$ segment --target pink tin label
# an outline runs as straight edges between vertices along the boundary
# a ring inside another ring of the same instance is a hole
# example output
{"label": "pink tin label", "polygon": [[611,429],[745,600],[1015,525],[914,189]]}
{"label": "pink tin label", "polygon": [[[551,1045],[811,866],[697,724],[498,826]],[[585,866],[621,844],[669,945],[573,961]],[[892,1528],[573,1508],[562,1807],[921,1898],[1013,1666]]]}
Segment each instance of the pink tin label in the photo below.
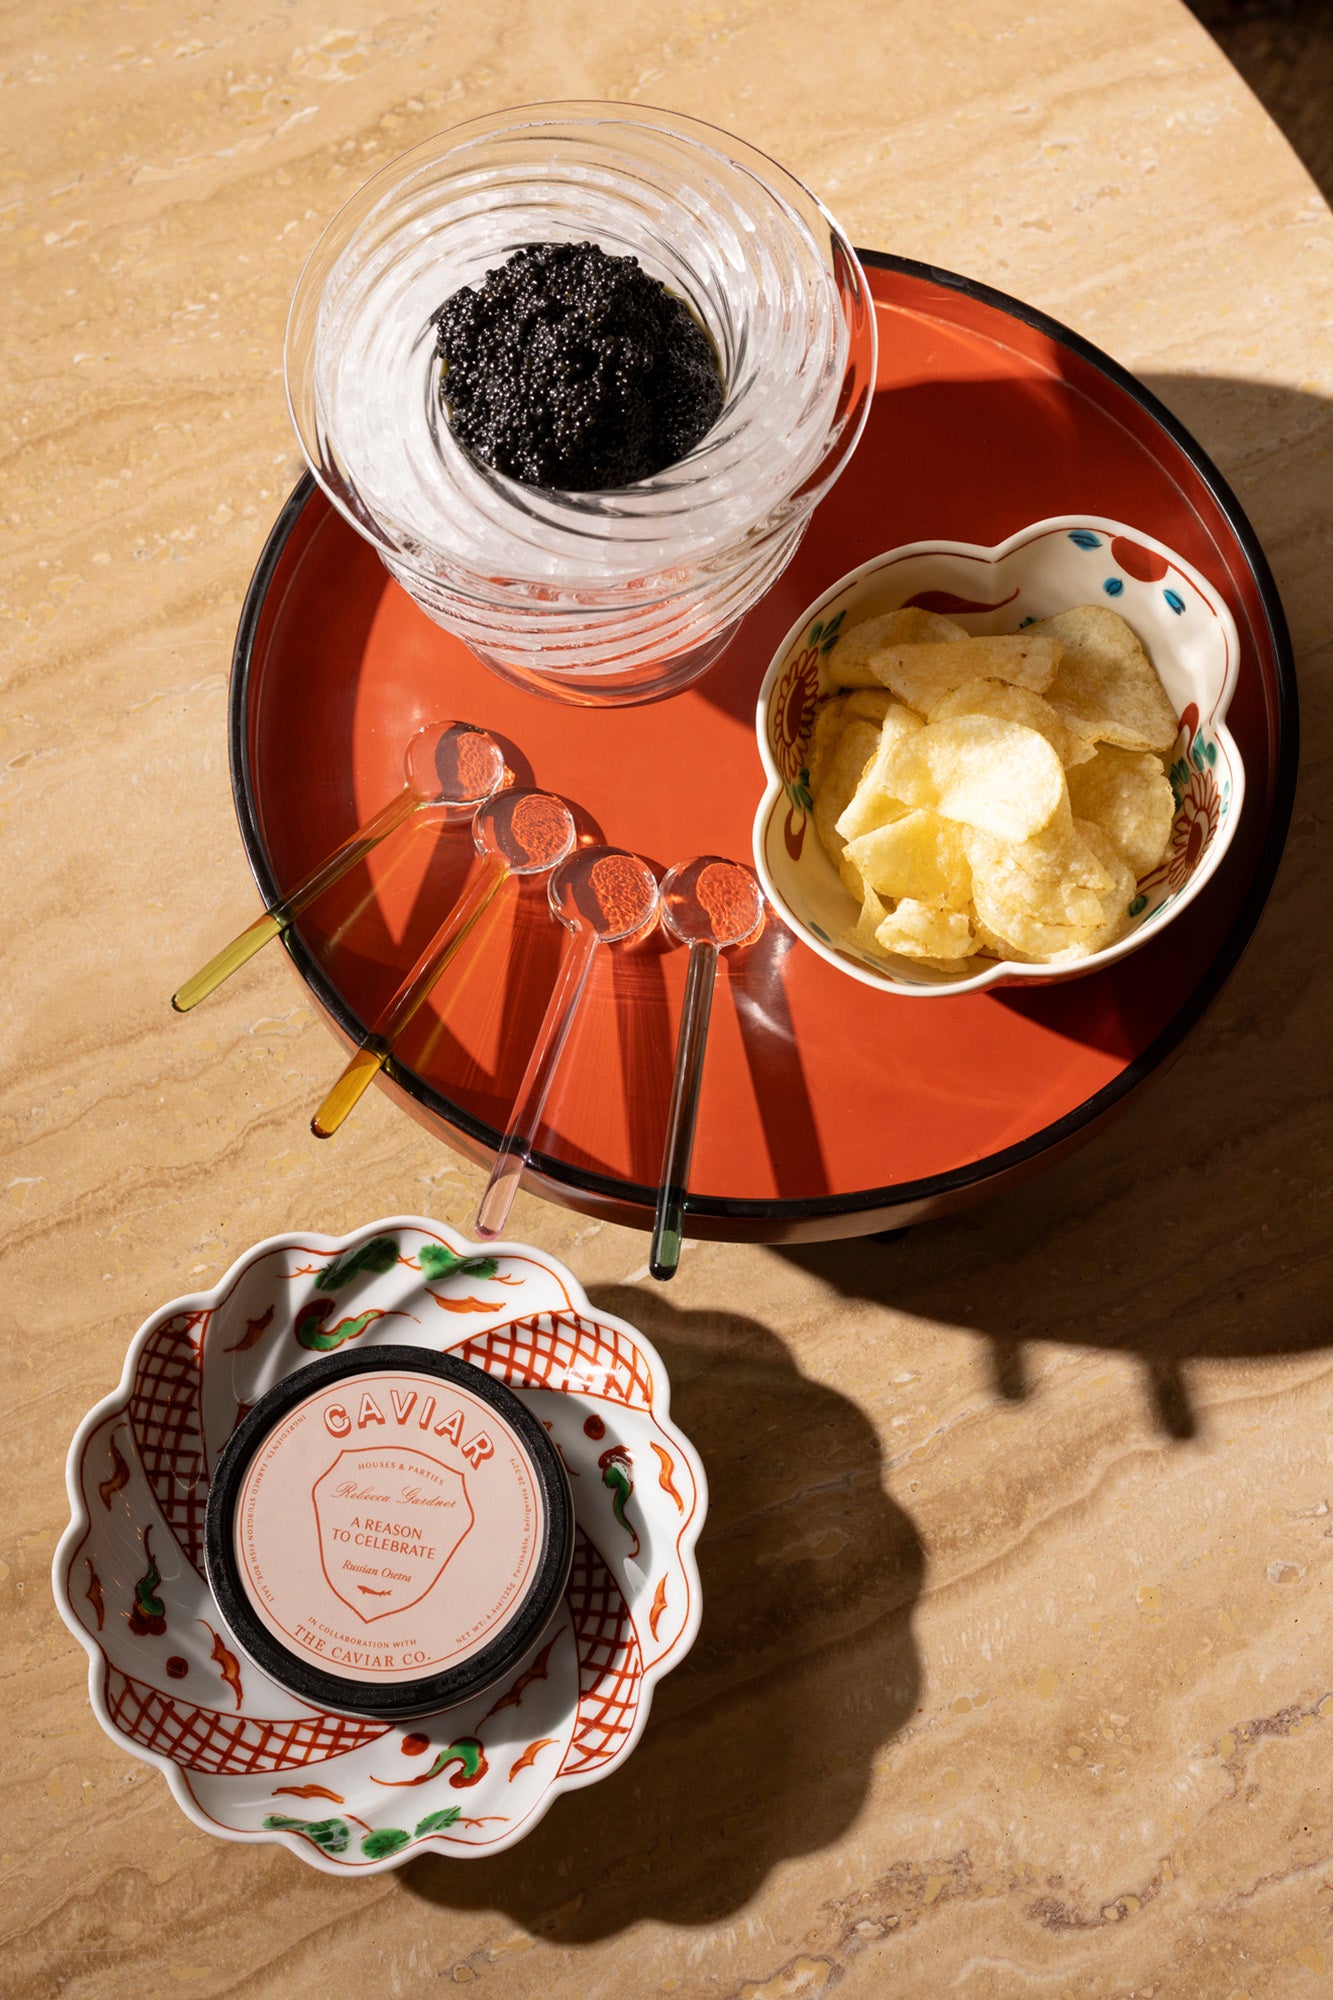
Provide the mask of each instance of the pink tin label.
{"label": "pink tin label", "polygon": [[407,1682],[463,1664],[486,1646],[519,1607],[539,1560],[543,1515],[542,1495],[525,1448],[507,1422],[479,1397],[437,1378],[386,1366],[316,1391],[275,1427],[252,1459],[239,1495],[234,1530],[238,1567],[254,1611],[276,1640],[297,1658],[349,1680]]}

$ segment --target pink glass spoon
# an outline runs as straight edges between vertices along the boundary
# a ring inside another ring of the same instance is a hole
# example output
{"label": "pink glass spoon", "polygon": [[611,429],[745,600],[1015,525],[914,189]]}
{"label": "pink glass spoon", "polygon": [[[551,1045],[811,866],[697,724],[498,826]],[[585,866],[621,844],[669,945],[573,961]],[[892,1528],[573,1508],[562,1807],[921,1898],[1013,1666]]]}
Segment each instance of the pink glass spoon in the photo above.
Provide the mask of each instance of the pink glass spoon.
{"label": "pink glass spoon", "polygon": [[417,731],[406,746],[404,788],[352,834],[280,901],[272,905],[174,993],[171,1004],[180,1013],[191,1009],[290,924],[293,918],[367,855],[394,829],[425,808],[438,808],[446,819],[466,818],[499,789],[505,778],[505,759],[500,745],[486,732],[465,722],[436,722]]}
{"label": "pink glass spoon", "polygon": [[599,947],[637,940],[653,928],[658,916],[658,886],[648,863],[623,850],[595,846],[576,853],[553,877],[548,892],[552,913],[573,934],[533,1047],[474,1225],[478,1237],[489,1240],[502,1233],[523,1171],[530,1158],[549,1091],[586,988]]}
{"label": "pink glass spoon", "polygon": [[482,805],[473,823],[473,840],[481,865],[475,869],[463,893],[382,1013],[311,1120],[315,1136],[327,1139],[338,1129],[371,1082],[392,1056],[394,1044],[431,992],[475,924],[507,878],[542,874],[558,866],[575,845],[576,829],[573,813],[562,799],[534,789],[501,792]]}
{"label": "pink glass spoon", "polygon": [[758,938],[764,923],[763,893],[749,868],[719,857],[702,856],[670,870],[661,888],[663,926],[670,935],[690,948],[650,1254],[650,1271],[659,1281],[671,1278],[678,1267],[683,1237],[684,1211],[699,1102],[705,1052],[719,953]]}

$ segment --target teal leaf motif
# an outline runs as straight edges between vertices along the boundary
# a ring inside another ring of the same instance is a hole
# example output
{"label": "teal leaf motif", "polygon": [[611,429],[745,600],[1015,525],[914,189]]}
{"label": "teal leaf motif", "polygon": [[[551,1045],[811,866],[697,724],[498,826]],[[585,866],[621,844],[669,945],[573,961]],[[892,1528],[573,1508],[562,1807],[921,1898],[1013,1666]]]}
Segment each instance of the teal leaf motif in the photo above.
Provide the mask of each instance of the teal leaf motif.
{"label": "teal leaf motif", "polygon": [[[833,649],[840,635],[839,630],[846,615],[845,607],[835,614],[823,627],[823,642],[819,649],[822,655],[826,655]],[[819,636],[820,627],[816,627],[811,633],[811,644],[815,643]]]}
{"label": "teal leaf motif", "polygon": [[344,1854],[350,1843],[350,1829],[346,1821],[336,1818],[319,1821],[309,1821],[275,1814],[266,1816],[263,1822],[265,1830],[293,1831],[303,1834],[329,1855]]}
{"label": "teal leaf motif", "polygon": [[374,1274],[381,1274],[393,1268],[398,1261],[399,1253],[398,1241],[393,1237],[376,1237],[336,1261],[317,1274],[317,1281],[324,1290],[334,1291],[349,1283],[364,1271]]}
{"label": "teal leaf motif", "polygon": [[367,1834],[361,1841],[361,1851],[369,1859],[375,1860],[397,1852],[408,1844],[411,1836],[403,1829],[385,1828]]}
{"label": "teal leaf motif", "polygon": [[1147,907],[1148,897],[1143,894],[1137,894],[1128,906],[1127,914],[1131,917],[1136,917]]}
{"label": "teal leaf motif", "polygon": [[822,621],[816,621],[811,628],[809,638],[809,644],[812,645],[816,644],[824,633],[825,629],[824,625]]}
{"label": "teal leaf motif", "polygon": [[424,1275],[434,1280],[457,1274],[486,1278],[494,1277],[499,1269],[497,1259],[490,1257],[461,1257],[444,1244],[424,1244],[419,1253],[419,1262]]}
{"label": "teal leaf motif", "polygon": [[456,1806],[430,1813],[416,1825],[412,1838],[416,1839],[452,1826],[461,1817],[461,1808]]}

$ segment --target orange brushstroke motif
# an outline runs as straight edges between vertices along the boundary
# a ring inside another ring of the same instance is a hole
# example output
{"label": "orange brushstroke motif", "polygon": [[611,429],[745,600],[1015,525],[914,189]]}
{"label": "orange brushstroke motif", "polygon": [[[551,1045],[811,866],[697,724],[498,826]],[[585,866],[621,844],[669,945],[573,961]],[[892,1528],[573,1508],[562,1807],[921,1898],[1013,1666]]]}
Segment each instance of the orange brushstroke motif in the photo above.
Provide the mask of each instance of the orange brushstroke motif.
{"label": "orange brushstroke motif", "polygon": [[531,1667],[522,1674],[507,1693],[497,1701],[482,1719],[482,1723],[509,1706],[518,1706],[527,1687],[535,1681],[547,1678],[549,1667],[549,1658],[556,1642],[553,1638],[535,1659]]}
{"label": "orange brushstroke motif", "polygon": [[659,1477],[659,1485],[675,1502],[680,1512],[684,1514],[685,1504],[673,1481],[674,1463],[670,1453],[654,1441],[651,1448],[660,1462],[661,1470]]}
{"label": "orange brushstroke motif", "polygon": [[213,1640],[211,1658],[219,1666],[222,1678],[234,1694],[238,1711],[242,1705],[242,1685],[239,1663],[236,1656],[229,1650],[222,1639],[205,1620],[199,1619],[201,1624]]}
{"label": "orange brushstroke motif", "polygon": [[129,1468],[120,1452],[114,1434],[109,1441],[114,1470],[108,1479],[98,1484],[98,1493],[109,1512],[113,1496],[127,1485],[130,1477]]}
{"label": "orange brushstroke motif", "polygon": [[448,1299],[433,1291],[429,1294],[440,1308],[448,1312],[457,1314],[476,1313],[489,1313],[500,1309],[501,1302],[490,1302],[471,1296],[459,1299]]}
{"label": "orange brushstroke motif", "polygon": [[89,1585],[84,1595],[95,1611],[99,1632],[104,1628],[104,1600],[101,1582],[91,1560],[85,1557],[85,1561],[89,1574]]}
{"label": "orange brushstroke motif", "polygon": [[657,1637],[659,1623],[667,1607],[667,1579],[665,1573],[658,1582],[649,1617],[650,1631],[654,1641]]}
{"label": "orange brushstroke motif", "polygon": [[557,1740],[552,1738],[536,1739],[529,1744],[512,1765],[509,1772],[510,1783],[521,1770],[533,1766],[541,1750]]}
{"label": "orange brushstroke motif", "polygon": [[345,1803],[343,1796],[332,1790],[317,1784],[310,1784],[286,1786],[275,1788],[271,1796],[291,1795],[304,1799],[320,1798],[340,1805]]}
{"label": "orange brushstroke motif", "polygon": [[275,1312],[275,1305],[271,1303],[266,1312],[258,1318],[247,1319],[246,1331],[237,1342],[223,1351],[228,1354],[248,1351],[253,1347],[272,1323]]}
{"label": "orange brushstroke motif", "polygon": [[448,1779],[451,1788],[467,1788],[480,1782],[487,1774],[489,1766],[482,1744],[477,1737],[461,1737],[441,1749],[427,1769],[405,1780],[385,1780],[371,1774],[371,1782],[387,1788],[411,1788],[431,1782],[452,1764],[457,1763],[461,1768]]}

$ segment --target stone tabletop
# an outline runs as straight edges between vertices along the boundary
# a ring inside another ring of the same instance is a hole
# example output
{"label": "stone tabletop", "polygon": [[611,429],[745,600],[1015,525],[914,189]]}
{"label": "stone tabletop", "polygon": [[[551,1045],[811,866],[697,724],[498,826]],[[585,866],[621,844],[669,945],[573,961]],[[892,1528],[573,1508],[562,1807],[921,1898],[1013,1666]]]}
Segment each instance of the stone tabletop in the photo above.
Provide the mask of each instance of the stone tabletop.
{"label": "stone tabletop", "polygon": [[[1333,219],[1284,140],[1178,0],[834,0],[620,0],[418,1],[29,5],[0,29],[4,330],[3,775],[5,1260],[0,1478],[0,1620],[4,1697],[0,1994],[19,2000],[302,2000],[470,1989],[505,2000],[967,1995],[967,2000],[1317,1996],[1332,1978],[1333,1478],[1326,959],[1331,874],[1321,787],[1330,751]],[[1070,1162],[986,1206],[896,1239],[790,1250],[698,1244],[669,1289],[647,1280],[645,1239],[521,1197],[513,1224],[659,1345],[712,1486],[701,1635],[623,1771],[559,1802],[521,1847],[473,1864],[427,1859],[376,1879],[329,1881],[281,1850],[221,1845],[185,1822],[157,1774],[110,1744],[89,1713],[84,1655],[53,1610],[48,1567],[67,1514],[63,1460],[78,1418],[114,1384],[133,1328],[174,1292],[212,1284],[246,1245],[294,1225],[338,1233],[386,1212],[467,1221],[480,1177],[374,1094],[334,1148],[306,1136],[334,1049],[280,953],[263,956],[185,1024],[166,1008],[171,988],[256,910],[231,808],[224,723],[231,636],[253,560],[300,467],[282,397],[285,302],[321,224],[374,167],[459,118],[562,95],[657,101],[730,127],[792,166],[862,242],[973,275],[1057,315],[1143,377],[1215,455],[1254,521],[1283,589],[1301,673],[1307,757],[1289,848],[1267,916],[1231,985],[1170,1073]]]}

